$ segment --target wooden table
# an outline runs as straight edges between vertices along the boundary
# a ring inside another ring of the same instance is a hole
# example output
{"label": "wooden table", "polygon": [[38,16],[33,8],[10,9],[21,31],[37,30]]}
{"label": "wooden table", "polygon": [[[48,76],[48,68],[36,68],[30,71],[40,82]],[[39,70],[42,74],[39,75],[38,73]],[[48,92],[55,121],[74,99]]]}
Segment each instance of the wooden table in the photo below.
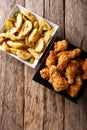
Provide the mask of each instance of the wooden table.
{"label": "wooden table", "polygon": [[[86,90],[78,105],[73,103],[61,96],[51,91],[37,83],[33,81],[32,82],[32,78],[36,70],[37,69],[32,69],[13,58],[5,54],[4,52],[0,51],[0,130],[87,130],[87,92]],[[0,0],[0,27],[2,26],[5,19],[9,14],[11,10],[14,6],[17,3],[25,7],[46,18],[59,25],[59,30],[57,35],[62,39],[66,38],[68,41],[86,51],[87,51],[87,0]]]}

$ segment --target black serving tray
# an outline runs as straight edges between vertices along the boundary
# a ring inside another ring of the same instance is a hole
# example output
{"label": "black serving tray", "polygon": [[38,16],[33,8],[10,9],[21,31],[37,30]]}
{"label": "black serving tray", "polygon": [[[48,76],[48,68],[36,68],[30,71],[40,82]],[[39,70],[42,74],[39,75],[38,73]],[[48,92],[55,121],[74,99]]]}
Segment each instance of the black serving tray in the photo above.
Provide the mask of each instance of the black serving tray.
{"label": "black serving tray", "polygon": [[[45,53],[45,55],[41,58],[43,59],[38,68],[33,77],[33,80],[48,88],[56,93],[61,95],[73,102],[75,103],[79,103],[80,99],[84,92],[87,86],[87,81],[83,81],[83,84],[77,96],[77,97],[74,98],[68,95],[66,91],[57,92],[55,91],[54,90],[52,86],[48,81],[43,79],[40,75],[40,70],[44,68],[45,66],[45,61],[48,55],[49,55],[49,51],[53,49],[54,43],[55,42],[51,42],[50,47],[49,45]],[[83,59],[87,58],[87,52],[86,52],[82,50],[81,55],[78,57]],[[76,48],[77,48],[77,47],[69,43],[68,48],[68,50],[72,50]],[[58,39],[54,40],[57,41],[58,41]]]}

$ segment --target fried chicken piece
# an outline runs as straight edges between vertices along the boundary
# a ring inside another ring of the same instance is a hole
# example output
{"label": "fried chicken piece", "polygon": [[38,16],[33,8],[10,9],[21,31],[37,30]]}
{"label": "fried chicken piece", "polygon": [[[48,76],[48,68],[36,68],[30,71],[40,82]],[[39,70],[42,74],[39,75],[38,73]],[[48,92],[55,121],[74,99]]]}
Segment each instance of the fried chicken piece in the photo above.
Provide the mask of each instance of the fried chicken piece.
{"label": "fried chicken piece", "polygon": [[83,80],[87,80],[87,58],[86,58],[83,64],[82,68],[83,72],[82,77]]}
{"label": "fried chicken piece", "polygon": [[46,60],[46,65],[49,69],[52,65],[56,65],[57,59],[56,53],[54,51],[50,51],[49,55]]}
{"label": "fried chicken piece", "polygon": [[82,66],[82,69],[84,72],[87,71],[87,58],[86,58]]}
{"label": "fried chicken piece", "polygon": [[81,76],[77,76],[75,79],[75,81],[72,85],[71,84],[67,90],[67,93],[72,97],[76,97],[78,93],[81,88],[82,82]]}
{"label": "fried chicken piece", "polygon": [[82,68],[83,64],[84,64],[84,60],[83,60],[80,58],[77,59],[77,60],[81,68]]}
{"label": "fried chicken piece", "polygon": [[40,74],[42,78],[48,80],[49,78],[49,69],[47,67],[43,68],[41,71],[40,69]]}
{"label": "fried chicken piece", "polygon": [[68,80],[68,83],[71,84],[74,82],[74,79],[79,70],[79,63],[75,60],[71,60],[68,65],[66,69],[65,75]]}
{"label": "fried chicken piece", "polygon": [[64,51],[68,48],[68,44],[66,40],[62,40],[62,41],[55,42],[54,45],[54,50],[57,54],[57,52]]}
{"label": "fried chicken piece", "polygon": [[83,73],[82,76],[82,80],[87,80],[87,71]]}
{"label": "fried chicken piece", "polygon": [[68,84],[67,80],[63,77],[61,77],[59,72],[58,71],[56,66],[52,65],[49,70],[50,77],[49,81],[53,86],[54,90],[58,92],[61,91],[66,90],[68,88]]}
{"label": "fried chicken piece", "polygon": [[64,70],[67,66],[67,65],[71,59],[75,58],[75,57],[80,55],[81,51],[80,49],[75,49],[73,50],[60,52],[57,56],[58,58],[58,62],[57,67],[60,72]]}

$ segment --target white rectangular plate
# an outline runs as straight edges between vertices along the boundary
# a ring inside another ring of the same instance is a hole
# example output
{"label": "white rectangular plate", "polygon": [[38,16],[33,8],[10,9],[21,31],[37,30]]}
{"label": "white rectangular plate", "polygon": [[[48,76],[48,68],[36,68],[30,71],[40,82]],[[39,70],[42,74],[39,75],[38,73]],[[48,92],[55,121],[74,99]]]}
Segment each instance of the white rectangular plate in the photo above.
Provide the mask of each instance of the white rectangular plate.
{"label": "white rectangular plate", "polygon": [[[42,18],[42,17],[36,14],[29,10],[28,10],[21,6],[17,4],[13,9],[11,12],[11,15],[10,13],[9,17],[13,16],[16,11],[19,11],[26,10],[30,12],[35,15],[38,20],[41,18]],[[16,55],[9,53],[5,52],[15,58],[23,63],[24,63],[32,68],[35,68],[39,61],[40,60],[37,60],[35,59],[33,64],[32,64],[27,61],[25,61],[17,57]],[[51,22],[46,19],[47,22],[54,28],[54,32],[52,33],[52,37],[51,38],[47,44],[48,45],[44,48],[46,49],[47,47],[51,42],[51,41],[55,35],[57,31],[58,27],[59,26]],[[2,33],[3,32],[5,28],[5,23],[1,29],[0,28],[0,33]],[[0,47],[0,50],[4,51],[2,47],[2,44]],[[40,59],[41,57],[45,50],[44,50],[42,54],[40,55]]]}

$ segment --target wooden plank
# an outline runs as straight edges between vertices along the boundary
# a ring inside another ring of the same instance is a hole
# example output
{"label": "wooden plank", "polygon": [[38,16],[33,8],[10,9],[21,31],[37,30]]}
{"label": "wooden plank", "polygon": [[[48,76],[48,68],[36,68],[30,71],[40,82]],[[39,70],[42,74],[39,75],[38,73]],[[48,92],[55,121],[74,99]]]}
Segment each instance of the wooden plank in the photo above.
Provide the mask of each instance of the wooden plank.
{"label": "wooden plank", "polygon": [[87,51],[87,2],[86,0],[82,1],[81,0],[77,0],[69,1],[71,0],[66,0],[65,5],[65,34],[68,41],[75,45],[79,47],[82,47],[82,49]]}
{"label": "wooden plank", "polygon": [[[44,130],[63,130],[63,129],[64,125],[63,127],[64,113],[64,98],[61,96],[51,91],[46,88],[44,91]],[[59,25],[59,30],[57,34],[57,36],[61,37],[59,38],[64,38],[64,20],[63,22],[64,15],[63,4],[63,0],[45,0],[44,15],[44,17],[55,23]]]}
{"label": "wooden plank", "polygon": [[[43,113],[44,115],[43,110],[44,101],[43,94],[43,87],[35,82],[31,80],[33,79],[32,78],[36,70],[37,69],[32,69],[26,66],[25,67],[25,109],[24,122],[24,126],[25,130],[43,130],[43,115],[44,117]],[[29,9],[38,14],[41,16],[43,16],[43,0],[25,0],[25,6],[28,10]]]}
{"label": "wooden plank", "polygon": [[45,6],[44,11],[44,17],[59,25],[59,27],[57,35],[59,37],[62,39],[64,39],[64,4],[63,0],[54,0],[56,1],[52,0],[45,0],[45,4],[44,2]]}
{"label": "wooden plank", "polygon": [[[78,0],[72,0],[74,1],[69,0],[65,0],[65,35],[67,40],[73,44],[81,48],[86,51],[87,51],[87,1],[85,0],[84,1]],[[80,104],[77,105],[70,102],[71,101],[66,100],[65,103],[65,130],[78,130],[76,129],[82,130],[86,130],[87,128],[87,108],[86,110],[87,106],[87,102],[86,104],[87,100],[86,95],[87,95],[87,91],[85,91],[85,93],[83,97],[81,99]]]}
{"label": "wooden plank", "polygon": [[[22,64],[15,59],[10,56],[6,55],[5,53],[0,51],[0,130],[23,130],[23,99],[24,81],[24,68],[23,64]],[[0,2],[0,13],[1,11],[0,18],[0,26],[2,26],[5,19],[9,14],[12,8],[13,8],[16,3],[16,0],[15,2],[8,0],[10,1],[6,1]],[[18,2],[21,4],[24,4],[23,0]]]}

